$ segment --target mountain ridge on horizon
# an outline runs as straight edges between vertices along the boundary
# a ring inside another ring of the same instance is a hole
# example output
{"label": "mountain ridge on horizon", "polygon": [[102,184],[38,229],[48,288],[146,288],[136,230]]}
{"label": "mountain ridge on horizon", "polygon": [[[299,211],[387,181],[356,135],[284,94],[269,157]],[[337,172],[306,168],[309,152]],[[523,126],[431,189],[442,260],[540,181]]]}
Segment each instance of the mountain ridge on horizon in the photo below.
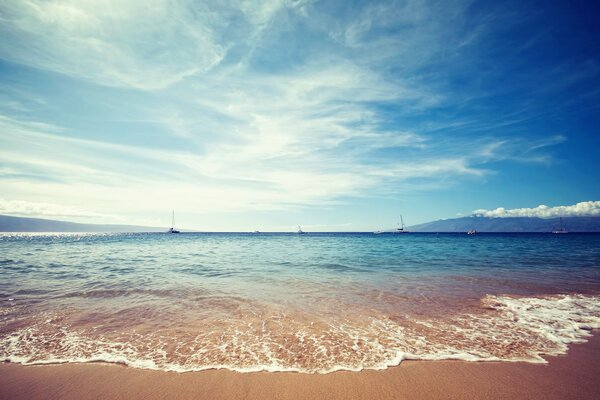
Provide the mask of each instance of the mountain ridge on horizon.
{"label": "mountain ridge on horizon", "polygon": [[[453,233],[466,232],[470,230],[475,230],[479,232],[516,233],[536,233],[551,232],[560,226],[559,218],[519,217],[494,217],[468,216],[458,218],[442,219],[412,226],[408,226],[407,230],[411,232],[428,232]],[[0,215],[0,232],[166,232],[167,227],[155,227],[132,225],[79,223],[49,219]],[[564,228],[569,232],[600,232],[600,217],[562,217]]]}
{"label": "mountain ridge on horizon", "polygon": [[516,233],[522,232],[537,233],[551,232],[559,228],[561,223],[560,220],[562,218],[562,225],[567,232],[600,232],[600,217],[588,216],[564,217],[544,218],[536,217],[498,217],[469,216],[457,218],[442,219],[408,227],[409,231],[418,232],[466,232],[470,230],[475,230],[479,232]]}
{"label": "mountain ridge on horizon", "polygon": [[24,217],[20,217],[5,215],[0,215],[0,232],[160,232],[168,230],[164,227],[153,227],[133,225],[117,224],[102,224],[80,223],[57,220],[40,218]]}

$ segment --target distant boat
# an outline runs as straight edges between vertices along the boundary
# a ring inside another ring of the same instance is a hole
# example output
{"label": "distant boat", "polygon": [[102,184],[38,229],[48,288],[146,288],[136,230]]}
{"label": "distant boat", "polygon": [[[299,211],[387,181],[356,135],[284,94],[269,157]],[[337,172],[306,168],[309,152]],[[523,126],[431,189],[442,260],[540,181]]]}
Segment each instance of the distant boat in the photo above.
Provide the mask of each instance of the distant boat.
{"label": "distant boat", "polygon": [[401,219],[401,222],[400,222],[398,227],[394,230],[394,233],[407,233],[410,231],[406,230],[405,224],[404,224],[402,215],[400,215]]}
{"label": "distant boat", "polygon": [[305,233],[301,228],[301,226],[298,226],[297,229],[297,233],[300,234],[305,234]]}
{"label": "distant boat", "polygon": [[252,233],[257,234],[261,233],[260,232],[259,230],[256,230]]}
{"label": "distant boat", "polygon": [[553,234],[565,234],[569,232],[563,227],[562,216],[560,219],[560,224],[559,229],[552,231]]}
{"label": "distant boat", "polygon": [[471,230],[467,231],[467,234],[470,235],[474,235],[478,233],[478,231],[476,230]]}
{"label": "distant boat", "polygon": [[385,233],[385,231],[384,231],[379,230],[372,233],[376,234],[381,234]]}
{"label": "distant boat", "polygon": [[174,214],[174,209],[172,212],[172,224],[171,228],[167,231],[167,233],[176,234],[180,233],[180,231],[175,229],[174,227],[175,223]]}

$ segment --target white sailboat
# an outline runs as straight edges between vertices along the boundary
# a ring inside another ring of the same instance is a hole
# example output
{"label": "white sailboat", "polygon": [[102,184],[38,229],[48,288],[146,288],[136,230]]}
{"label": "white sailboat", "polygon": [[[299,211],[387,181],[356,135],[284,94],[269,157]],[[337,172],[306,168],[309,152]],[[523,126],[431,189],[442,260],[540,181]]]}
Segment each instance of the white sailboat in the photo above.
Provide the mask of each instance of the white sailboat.
{"label": "white sailboat", "polygon": [[553,234],[565,234],[569,232],[563,227],[562,216],[560,219],[560,224],[559,229],[552,231]]}
{"label": "white sailboat", "polygon": [[407,230],[403,221],[403,219],[402,215],[400,215],[401,219],[401,222],[400,222],[398,227],[394,230],[394,233],[408,233],[409,231]]}
{"label": "white sailboat", "polygon": [[174,210],[172,210],[172,221],[171,228],[166,232],[169,233],[175,234],[180,233],[180,231],[175,229],[174,227],[175,223],[174,214]]}
{"label": "white sailboat", "polygon": [[300,225],[298,225],[297,229],[297,233],[299,234],[303,234],[306,233],[302,230]]}

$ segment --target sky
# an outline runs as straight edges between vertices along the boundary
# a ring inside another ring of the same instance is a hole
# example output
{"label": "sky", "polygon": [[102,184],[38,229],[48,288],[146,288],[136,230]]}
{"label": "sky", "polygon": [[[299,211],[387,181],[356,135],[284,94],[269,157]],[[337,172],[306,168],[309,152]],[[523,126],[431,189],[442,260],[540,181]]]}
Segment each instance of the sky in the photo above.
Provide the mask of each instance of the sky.
{"label": "sky", "polygon": [[300,224],[306,231],[363,231],[393,228],[402,214],[406,225],[467,215],[511,216],[510,210],[539,209],[542,216],[598,214],[600,195],[600,46],[599,5],[588,1],[309,1],[71,0],[5,0],[0,3],[0,214],[83,222],[169,226],[173,208],[180,228],[216,231],[290,231]]}

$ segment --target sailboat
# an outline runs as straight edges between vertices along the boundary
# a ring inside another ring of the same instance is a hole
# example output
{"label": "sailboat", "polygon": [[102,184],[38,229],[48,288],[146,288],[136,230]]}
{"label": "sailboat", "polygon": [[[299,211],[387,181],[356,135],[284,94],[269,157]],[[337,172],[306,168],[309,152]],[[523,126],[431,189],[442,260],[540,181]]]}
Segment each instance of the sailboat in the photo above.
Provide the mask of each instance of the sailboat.
{"label": "sailboat", "polygon": [[552,231],[553,234],[565,234],[569,232],[563,227],[562,216],[560,219],[560,225],[559,229]]}
{"label": "sailboat", "polygon": [[394,233],[407,233],[410,231],[406,230],[405,224],[404,224],[402,215],[400,215],[401,221],[399,224],[399,225],[394,231]]}
{"label": "sailboat", "polygon": [[180,231],[175,229],[174,227],[175,223],[174,216],[174,209],[172,212],[172,224],[171,228],[166,232],[169,233],[176,234],[180,233]]}
{"label": "sailboat", "polygon": [[302,234],[306,233],[301,229],[301,226],[298,226],[297,228],[297,232],[298,234]]}

